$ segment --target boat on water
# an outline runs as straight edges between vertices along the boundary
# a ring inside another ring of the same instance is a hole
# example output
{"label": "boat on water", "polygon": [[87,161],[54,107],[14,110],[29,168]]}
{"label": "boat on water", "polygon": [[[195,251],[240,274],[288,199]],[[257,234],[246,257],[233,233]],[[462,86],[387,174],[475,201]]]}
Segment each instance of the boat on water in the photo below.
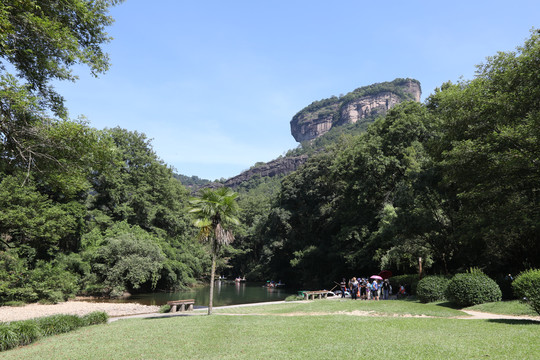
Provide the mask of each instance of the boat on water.
{"label": "boat on water", "polygon": [[280,281],[277,282],[277,283],[274,281],[270,281],[270,280],[264,285],[263,285],[264,287],[271,288],[283,287],[286,285]]}
{"label": "boat on water", "polygon": [[246,282],[246,280],[245,276],[242,278],[239,277],[235,278],[235,282],[238,283],[242,282]]}

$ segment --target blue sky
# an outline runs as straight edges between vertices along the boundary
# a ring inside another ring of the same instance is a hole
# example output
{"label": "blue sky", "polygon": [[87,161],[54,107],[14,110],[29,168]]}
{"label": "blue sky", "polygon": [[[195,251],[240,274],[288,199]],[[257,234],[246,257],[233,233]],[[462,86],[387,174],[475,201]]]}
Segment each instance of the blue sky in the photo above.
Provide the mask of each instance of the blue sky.
{"label": "blue sky", "polygon": [[72,119],[84,114],[91,126],[99,129],[118,126],[147,134],[158,156],[179,173],[213,180],[232,177],[259,161],[271,161],[297,145],[290,133],[290,121],[294,114],[313,101],[348,92],[365,85],[407,77],[418,79],[422,83],[423,100],[444,82],[473,79],[476,65],[500,51],[512,51],[529,37],[531,27],[540,27],[540,1],[383,1],[298,1],[210,0],[206,1],[162,0],[151,1],[128,0],[110,11],[116,23],[107,30],[114,40],[105,46],[112,63],[111,69],[97,79],[90,76],[86,68],[77,68],[79,82],[58,84],[57,89],[65,96]]}

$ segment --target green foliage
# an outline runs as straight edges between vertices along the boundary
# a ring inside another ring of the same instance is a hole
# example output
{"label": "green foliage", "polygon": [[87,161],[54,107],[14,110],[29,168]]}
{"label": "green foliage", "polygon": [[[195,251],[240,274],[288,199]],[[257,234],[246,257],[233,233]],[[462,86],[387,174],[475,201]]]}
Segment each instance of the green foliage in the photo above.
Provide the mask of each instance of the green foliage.
{"label": "green foliage", "polygon": [[173,177],[172,170],[165,165],[156,155],[149,141],[144,134],[133,132],[118,128],[105,130],[104,134],[116,147],[115,167],[99,172],[95,172],[91,180],[94,191],[93,195],[90,199],[90,208],[100,222],[100,230],[104,231],[110,223],[109,219],[119,222],[126,221],[131,225],[137,225],[147,231],[156,233],[161,236],[175,237],[189,231],[189,221],[186,208],[188,196],[186,189]]}
{"label": "green foliage", "polygon": [[35,320],[31,320],[36,322],[42,330],[44,335],[52,335],[64,333],[74,330],[84,325],[85,323],[82,318],[76,315],[70,315],[60,314],[58,315],[54,315],[47,317],[39,318]]}
{"label": "green foliage", "polygon": [[436,276],[427,276],[421,279],[418,283],[416,289],[416,293],[417,297],[420,301],[425,303],[437,301],[446,299],[445,294],[449,281],[447,277],[434,275]]}
{"label": "green foliage", "polygon": [[32,302],[37,300],[47,303],[55,303],[63,301],[75,295],[78,290],[78,282],[79,278],[67,268],[64,256],[60,256],[56,259],[48,262],[43,260],[38,260],[35,264],[27,254],[32,254],[31,247],[28,252],[21,251],[25,249],[21,247],[19,253],[13,250],[0,253],[0,296],[1,302],[18,301]]}
{"label": "green foliage", "polygon": [[540,269],[529,269],[519,274],[513,282],[512,285],[514,292],[518,297],[522,301],[530,306],[536,313],[540,315]]}
{"label": "green foliage", "polygon": [[482,264],[489,264],[488,272],[503,273],[513,268],[522,269],[535,266],[540,258],[539,223],[539,212],[537,192],[540,175],[535,164],[539,158],[540,128],[540,103],[536,100],[540,94],[538,71],[540,48],[540,32],[533,30],[530,37],[516,52],[500,53],[487,59],[486,63],[479,66],[474,80],[455,84],[445,84],[428,99],[427,106],[430,111],[440,122],[440,136],[432,144],[431,153],[436,162],[445,196],[453,201],[454,209],[459,209],[445,225],[450,243],[462,243],[456,262],[466,267]]}
{"label": "green foliage", "polygon": [[0,214],[0,233],[5,234],[6,242],[13,246],[30,245],[41,251],[53,247],[59,247],[62,238],[74,235],[77,228],[77,220],[65,210],[63,205],[55,203],[38,191],[34,183],[30,181],[27,186],[21,187],[24,182],[23,176],[7,176],[0,179],[0,206],[3,210]]}
{"label": "green foliage", "polygon": [[237,214],[239,210],[238,204],[236,201],[238,194],[225,187],[214,190],[210,189],[201,189],[199,198],[192,198],[190,201],[191,206],[189,212],[194,214],[194,224],[199,230],[199,238],[204,241],[209,243],[212,260],[211,270],[208,315],[212,314],[214,282],[217,259],[221,249],[229,244],[235,239],[232,230],[232,226],[240,224]]}
{"label": "green foliage", "polygon": [[74,315],[65,315],[61,314],[29,320],[20,321],[16,321],[9,323],[0,323],[0,352],[9,349],[30,344],[44,336],[49,336],[68,332],[83,326],[87,326],[106,323],[108,319],[107,313],[102,312],[94,312],[81,317]]}
{"label": "green foliage", "polygon": [[502,293],[497,283],[486,275],[480,272],[476,272],[474,273],[463,273],[454,275],[449,281],[445,295],[448,300],[457,305],[463,307],[490,302],[500,301],[502,297]]}
{"label": "green foliage", "polygon": [[108,317],[107,313],[100,311],[96,311],[85,315],[82,318],[83,326],[87,326],[101,324],[107,323],[109,317]]}
{"label": "green foliage", "polygon": [[162,305],[159,310],[159,313],[166,313],[170,312],[171,309],[171,305],[165,304],[166,305]]}
{"label": "green foliage", "polygon": [[3,65],[7,62],[14,66],[20,76],[25,78],[33,90],[46,99],[52,109],[60,114],[64,114],[63,99],[48,85],[51,80],[74,80],[78,78],[69,70],[76,64],[86,64],[94,75],[107,71],[109,64],[108,57],[102,50],[101,46],[111,40],[104,28],[114,22],[108,14],[108,8],[120,1],[110,0],[95,2],[79,0],[60,2],[48,0],[32,1],[3,3],[0,8],[1,13],[0,22],[0,55]]}
{"label": "green foliage", "polygon": [[17,338],[18,346],[22,346],[27,345],[32,343],[41,337],[41,330],[38,324],[35,320],[25,320],[23,321],[18,321],[10,323],[10,327],[13,331],[13,332],[17,334],[18,340]]}
{"label": "green foliage", "polygon": [[399,289],[400,285],[404,286],[406,290],[407,294],[412,295],[416,294],[418,284],[420,280],[418,274],[407,274],[403,275],[399,275],[393,276],[389,279],[389,281],[395,294]]}
{"label": "green foliage", "polygon": [[203,186],[207,185],[211,183],[211,181],[206,179],[202,179],[197,176],[188,176],[180,174],[173,174],[174,178],[178,179],[181,183],[183,185],[186,187],[193,189],[197,189]]}
{"label": "green foliage", "polygon": [[92,269],[103,283],[106,288],[105,291],[113,295],[121,295],[122,292],[128,289],[137,289],[146,284],[149,289],[155,289],[165,258],[156,238],[142,229],[124,224],[124,227],[116,227],[113,234],[105,239],[105,243],[92,254]]}
{"label": "green foliage", "polygon": [[19,339],[18,335],[10,325],[5,323],[0,323],[0,351],[4,351],[13,348],[17,347],[19,344]]}

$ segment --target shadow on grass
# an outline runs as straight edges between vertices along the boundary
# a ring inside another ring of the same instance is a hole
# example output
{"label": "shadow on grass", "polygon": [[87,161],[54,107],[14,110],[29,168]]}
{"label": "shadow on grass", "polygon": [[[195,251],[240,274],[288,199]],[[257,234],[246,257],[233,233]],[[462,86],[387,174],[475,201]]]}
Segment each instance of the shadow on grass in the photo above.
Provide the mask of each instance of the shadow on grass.
{"label": "shadow on grass", "polygon": [[540,326],[540,321],[531,320],[527,319],[487,319],[488,322],[498,323],[510,325],[535,325]]}
{"label": "shadow on grass", "polygon": [[445,307],[446,308],[450,308],[456,310],[461,310],[462,308],[453,303],[452,303],[448,301],[444,302],[436,303],[437,306]]}
{"label": "shadow on grass", "polygon": [[169,318],[181,317],[196,316],[201,316],[201,314],[196,314],[190,313],[192,314],[185,313],[175,314],[163,313],[165,314],[155,316],[147,317],[143,317],[140,319],[145,320],[151,320]]}

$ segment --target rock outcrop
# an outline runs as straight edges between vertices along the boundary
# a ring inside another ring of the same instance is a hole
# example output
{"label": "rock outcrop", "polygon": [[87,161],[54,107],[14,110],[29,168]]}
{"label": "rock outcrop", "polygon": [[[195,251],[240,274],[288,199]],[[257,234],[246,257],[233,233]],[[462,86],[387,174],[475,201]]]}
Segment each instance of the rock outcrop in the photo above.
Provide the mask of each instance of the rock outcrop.
{"label": "rock outcrop", "polygon": [[[421,92],[420,83],[413,79],[397,79],[391,82],[380,83],[356,89],[352,92],[340,97],[334,97],[314,102],[295,115],[291,121],[291,133],[298,142],[314,139],[324,134],[334,127],[354,123],[371,122],[378,115],[383,115],[390,109],[401,102],[409,100],[420,102]],[[222,183],[213,183],[204,185],[212,188],[223,186],[234,188],[255,177],[267,177],[282,176],[294,171],[307,161],[308,155],[284,157],[265,163],[258,164],[236,176],[229,179]]]}
{"label": "rock outcrop", "polygon": [[291,132],[296,141],[300,142],[312,140],[329,131],[332,127],[365,121],[371,121],[378,115],[383,115],[390,109],[401,102],[409,100],[420,101],[421,91],[420,83],[416,80],[410,79],[397,79],[391,82],[375,84],[357,89],[341,97],[334,97],[314,102],[295,115],[291,121]]}
{"label": "rock outcrop", "polygon": [[271,177],[285,175],[295,170],[307,160],[308,156],[306,155],[300,155],[302,156],[290,157],[282,157],[264,164],[252,167],[251,169],[245,171],[240,174],[225,181],[224,186],[233,188],[238,186],[242,183],[251,179],[256,176],[263,177]]}

